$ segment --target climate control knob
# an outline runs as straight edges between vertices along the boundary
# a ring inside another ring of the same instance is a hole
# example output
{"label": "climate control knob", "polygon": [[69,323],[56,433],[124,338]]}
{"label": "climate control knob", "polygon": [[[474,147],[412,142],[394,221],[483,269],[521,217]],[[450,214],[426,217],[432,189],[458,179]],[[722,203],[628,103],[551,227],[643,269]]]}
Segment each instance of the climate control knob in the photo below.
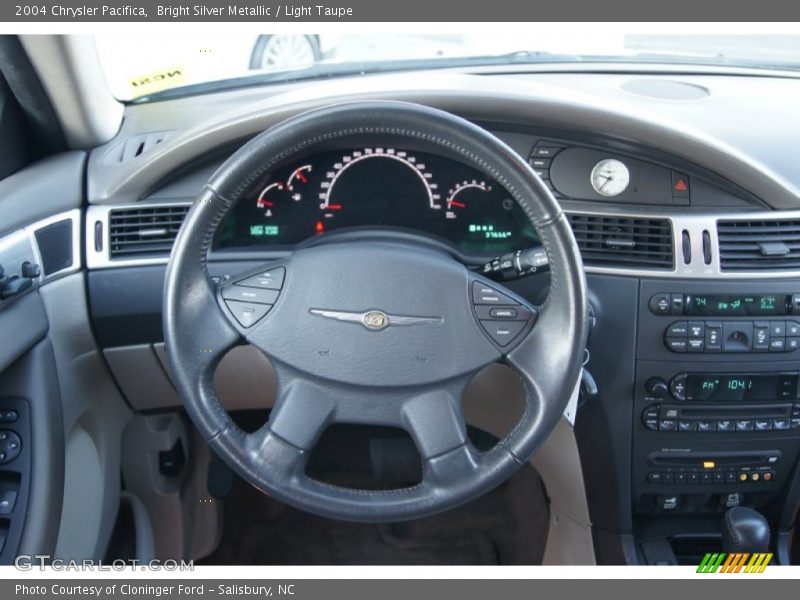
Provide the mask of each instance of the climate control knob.
{"label": "climate control knob", "polygon": [[651,377],[645,383],[645,389],[648,395],[658,398],[666,398],[669,393],[669,388],[667,382],[663,379],[659,377]]}

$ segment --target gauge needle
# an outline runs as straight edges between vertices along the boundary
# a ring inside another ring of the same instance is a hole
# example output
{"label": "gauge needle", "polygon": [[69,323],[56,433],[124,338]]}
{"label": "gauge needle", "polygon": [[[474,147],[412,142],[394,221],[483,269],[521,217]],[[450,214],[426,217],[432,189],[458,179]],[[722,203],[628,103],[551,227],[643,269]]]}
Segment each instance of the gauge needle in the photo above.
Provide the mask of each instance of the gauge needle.
{"label": "gauge needle", "polygon": [[458,208],[466,208],[466,206],[464,203],[454,200],[450,200],[449,204],[450,204],[451,207],[454,206]]}
{"label": "gauge needle", "polygon": [[604,181],[602,185],[598,188],[598,190],[602,190],[609,182],[613,180],[613,177],[611,176],[606,176],[606,181]]}

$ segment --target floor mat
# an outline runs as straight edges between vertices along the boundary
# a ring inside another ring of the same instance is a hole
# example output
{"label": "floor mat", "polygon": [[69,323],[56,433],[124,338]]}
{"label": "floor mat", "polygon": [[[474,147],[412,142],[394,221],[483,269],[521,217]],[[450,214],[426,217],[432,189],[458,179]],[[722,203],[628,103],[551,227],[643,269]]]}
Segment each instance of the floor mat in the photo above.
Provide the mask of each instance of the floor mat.
{"label": "floor mat", "polygon": [[198,562],[204,564],[291,565],[444,565],[541,564],[549,523],[548,505],[541,479],[533,467],[525,465],[516,475],[492,492],[463,506],[433,517],[402,523],[380,525],[351,523],[326,519],[293,509],[261,493],[238,478],[225,501],[223,540],[213,554]]}

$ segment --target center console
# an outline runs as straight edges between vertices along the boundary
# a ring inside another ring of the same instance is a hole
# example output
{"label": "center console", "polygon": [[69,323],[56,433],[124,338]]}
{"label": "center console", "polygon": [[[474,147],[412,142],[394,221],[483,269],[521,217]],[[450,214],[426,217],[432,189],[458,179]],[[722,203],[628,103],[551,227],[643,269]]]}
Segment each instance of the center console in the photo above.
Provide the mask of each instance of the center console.
{"label": "center console", "polygon": [[800,282],[767,281],[755,283],[647,280],[641,282],[638,319],[631,475],[632,507],[642,530],[680,537],[682,517],[695,519],[708,514],[710,523],[718,524],[719,515],[733,506],[747,506],[768,512],[786,490],[797,464],[800,441]]}

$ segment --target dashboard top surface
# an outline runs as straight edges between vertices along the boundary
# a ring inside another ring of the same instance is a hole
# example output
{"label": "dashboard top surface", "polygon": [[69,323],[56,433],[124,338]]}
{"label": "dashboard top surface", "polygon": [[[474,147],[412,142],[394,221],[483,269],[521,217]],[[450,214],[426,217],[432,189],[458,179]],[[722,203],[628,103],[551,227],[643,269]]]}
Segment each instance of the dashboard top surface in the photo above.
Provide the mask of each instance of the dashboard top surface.
{"label": "dashboard top surface", "polygon": [[[662,73],[571,73],[467,74],[451,72],[424,73],[385,75],[235,91],[127,107],[123,127],[116,139],[92,152],[88,172],[88,202],[95,204],[136,202],[159,189],[176,172],[226,147],[230,148],[292,114],[334,102],[369,99],[395,99],[413,101],[438,107],[507,132],[527,128],[552,129],[590,138],[601,136],[621,146],[628,144],[642,146],[713,173],[776,209],[793,209],[800,206],[800,174],[794,165],[792,147],[800,132],[800,118],[794,108],[800,96],[800,81],[792,78]],[[158,131],[165,132],[165,140],[135,160],[117,162],[108,159],[115,146],[131,136]],[[692,98],[676,99],[662,89],[678,86],[699,91]]]}

